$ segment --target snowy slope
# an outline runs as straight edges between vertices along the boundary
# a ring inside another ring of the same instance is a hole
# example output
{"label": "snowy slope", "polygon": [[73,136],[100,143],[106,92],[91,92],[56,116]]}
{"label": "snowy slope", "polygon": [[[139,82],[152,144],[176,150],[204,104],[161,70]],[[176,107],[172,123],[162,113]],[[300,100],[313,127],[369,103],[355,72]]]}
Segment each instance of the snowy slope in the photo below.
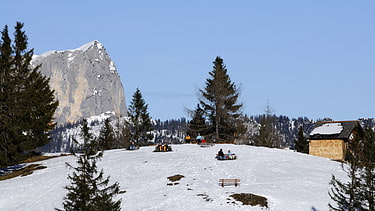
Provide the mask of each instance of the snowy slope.
{"label": "snowy slope", "polygon": [[[340,164],[325,158],[316,157],[285,150],[249,146],[229,145],[217,145],[207,148],[203,148],[196,145],[172,145],[174,152],[152,152],[154,147],[144,147],[136,151],[114,150],[106,151],[103,158],[99,163],[100,168],[104,168],[104,173],[111,176],[111,183],[117,180],[122,188],[126,193],[121,194],[123,210],[246,210],[262,210],[261,208],[244,205],[240,202],[233,203],[233,199],[228,196],[234,193],[251,193],[266,197],[269,205],[269,210],[294,210],[298,211],[315,209],[320,210],[328,210],[327,204],[330,200],[328,193],[330,187],[329,182],[332,174],[344,179],[344,174],[341,169]],[[70,170],[65,166],[65,162],[74,163],[75,159],[72,155],[39,162],[48,168],[39,170],[28,176],[16,178],[0,182],[0,210],[52,210],[56,207],[61,209],[66,190],[62,188],[69,183],[67,176]],[[229,149],[238,155],[238,159],[233,161],[217,161],[214,157],[216,153],[221,147],[225,152]],[[217,184],[220,178],[241,178],[241,183],[240,187],[228,186],[223,188]],[[178,174],[185,175],[176,185],[168,186],[171,182],[166,178]]]}

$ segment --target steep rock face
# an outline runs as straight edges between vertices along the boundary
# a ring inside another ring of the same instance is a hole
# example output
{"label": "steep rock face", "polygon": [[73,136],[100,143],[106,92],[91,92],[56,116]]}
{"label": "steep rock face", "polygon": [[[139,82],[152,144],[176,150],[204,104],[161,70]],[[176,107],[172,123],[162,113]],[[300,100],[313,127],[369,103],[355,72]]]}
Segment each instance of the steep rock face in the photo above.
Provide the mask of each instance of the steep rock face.
{"label": "steep rock face", "polygon": [[35,65],[41,64],[40,70],[42,74],[50,77],[50,87],[55,90],[56,97],[59,101],[59,106],[55,113],[55,121],[59,124],[63,124],[67,122],[74,122],[83,118],[87,118],[91,116],[98,115],[105,112],[112,111],[118,116],[126,116],[127,112],[125,100],[124,89],[114,63],[108,55],[103,45],[97,41],[93,41],[74,50],[58,51],[52,51],[33,57],[32,64]]}

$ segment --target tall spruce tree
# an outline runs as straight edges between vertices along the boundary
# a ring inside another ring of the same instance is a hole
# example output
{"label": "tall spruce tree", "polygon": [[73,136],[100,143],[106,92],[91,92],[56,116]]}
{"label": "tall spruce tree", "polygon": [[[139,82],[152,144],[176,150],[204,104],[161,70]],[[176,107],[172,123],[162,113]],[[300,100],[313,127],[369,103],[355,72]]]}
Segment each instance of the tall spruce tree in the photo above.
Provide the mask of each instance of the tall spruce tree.
{"label": "tall spruce tree", "polygon": [[132,140],[141,145],[146,145],[153,137],[154,136],[150,133],[153,129],[150,116],[148,112],[148,106],[143,98],[141,91],[137,88],[130,103],[128,110],[129,121],[128,121],[132,136]]}
{"label": "tall spruce tree", "polygon": [[11,40],[8,33],[8,28],[6,25],[1,33],[2,34],[0,42],[0,167],[4,166],[10,163],[14,156],[16,143],[12,139],[15,129],[12,122],[11,110],[13,106],[12,99],[12,93],[15,89],[13,81],[14,80],[12,72],[12,54],[13,50],[11,46]]}
{"label": "tall spruce tree", "polygon": [[231,80],[228,74],[222,58],[217,57],[213,63],[213,70],[209,72],[210,78],[206,79],[206,85],[205,89],[199,89],[200,97],[199,101],[208,118],[208,126],[207,136],[217,142],[228,142],[233,143],[239,130],[237,129],[243,127],[242,122],[239,120],[242,115],[240,111],[242,104],[238,103],[239,91],[236,86]]}
{"label": "tall spruce tree", "polygon": [[112,211],[121,210],[121,199],[116,201],[114,197],[120,193],[119,183],[117,182],[108,186],[109,180],[110,177],[104,178],[103,168],[99,173],[96,162],[101,159],[103,155],[103,151],[97,153],[97,143],[90,131],[86,119],[84,119],[81,134],[83,138],[83,144],[79,147],[81,154],[74,153],[78,160],[77,161],[78,166],[75,167],[67,163],[68,166],[74,170],[73,174],[67,177],[73,182],[65,187],[68,191],[63,203],[64,210],[69,211],[74,211],[78,210],[85,211],[100,211],[105,210]]}
{"label": "tall spruce tree", "polygon": [[295,150],[298,152],[304,153],[308,154],[309,152],[309,143],[305,137],[304,135],[303,126],[300,126],[299,129],[298,135],[298,139],[294,141],[295,145]]}
{"label": "tall spruce tree", "polygon": [[17,22],[14,35],[14,43],[12,44],[8,34],[8,29],[7,25],[2,32],[2,39],[0,42],[0,93],[1,122],[0,149],[0,166],[16,163],[32,155],[31,151],[38,147],[45,145],[49,142],[49,136],[48,131],[54,128],[53,116],[58,104],[54,96],[54,91],[49,88],[49,79],[41,74],[38,70],[40,66],[32,67],[31,62],[33,54],[33,49],[27,51],[28,39],[23,29],[23,23]]}

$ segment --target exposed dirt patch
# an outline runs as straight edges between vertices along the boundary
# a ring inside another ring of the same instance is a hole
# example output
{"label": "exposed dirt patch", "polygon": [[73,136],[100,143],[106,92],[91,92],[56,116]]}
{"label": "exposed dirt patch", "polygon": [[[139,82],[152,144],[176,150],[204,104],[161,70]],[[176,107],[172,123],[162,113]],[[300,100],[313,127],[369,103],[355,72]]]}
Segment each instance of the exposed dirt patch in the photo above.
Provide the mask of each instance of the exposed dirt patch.
{"label": "exposed dirt patch", "polygon": [[185,177],[185,176],[177,174],[178,175],[171,176],[166,178],[172,182],[174,182],[178,181],[183,178]]}
{"label": "exposed dirt patch", "polygon": [[268,208],[267,198],[253,194],[249,193],[242,193],[238,194],[233,194],[229,196],[233,198],[237,201],[239,201],[243,203],[243,205],[247,205],[256,206],[258,205],[262,207]]}

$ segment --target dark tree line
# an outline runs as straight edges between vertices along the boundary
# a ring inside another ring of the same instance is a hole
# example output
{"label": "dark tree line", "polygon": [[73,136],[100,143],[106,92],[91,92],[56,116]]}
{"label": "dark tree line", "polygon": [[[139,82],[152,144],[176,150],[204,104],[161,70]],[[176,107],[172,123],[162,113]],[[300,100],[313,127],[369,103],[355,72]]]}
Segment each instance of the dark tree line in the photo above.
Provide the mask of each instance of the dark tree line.
{"label": "dark tree line", "polygon": [[41,66],[32,67],[31,62],[33,54],[33,49],[28,50],[28,39],[23,29],[23,23],[17,22],[15,29],[13,43],[10,39],[7,26],[1,31],[0,50],[0,166],[5,166],[13,164],[23,160],[32,155],[32,151],[48,143],[50,139],[48,132],[54,128],[55,124],[52,118],[57,107],[58,103],[54,96],[54,91],[49,88],[49,78],[42,75],[38,69]]}
{"label": "dark tree line", "polygon": [[[255,121],[262,126],[262,122],[267,122],[272,123],[282,137],[281,147],[290,147],[296,149],[297,151],[296,140],[302,140],[301,135],[307,138],[307,134],[313,129],[315,121],[312,120],[306,117],[302,117],[290,119],[289,117],[281,115],[279,116],[273,115],[275,114],[268,115],[269,120],[265,121],[264,118],[266,118],[267,114],[252,116],[248,119]],[[252,140],[256,140],[256,136],[253,135]],[[303,130],[301,134],[300,129]]]}
{"label": "dark tree line", "polygon": [[182,118],[178,119],[172,119],[164,121],[159,120],[161,119],[155,120],[153,127],[154,130],[169,130],[172,134],[178,132],[186,132],[186,127],[187,121],[185,118]]}

